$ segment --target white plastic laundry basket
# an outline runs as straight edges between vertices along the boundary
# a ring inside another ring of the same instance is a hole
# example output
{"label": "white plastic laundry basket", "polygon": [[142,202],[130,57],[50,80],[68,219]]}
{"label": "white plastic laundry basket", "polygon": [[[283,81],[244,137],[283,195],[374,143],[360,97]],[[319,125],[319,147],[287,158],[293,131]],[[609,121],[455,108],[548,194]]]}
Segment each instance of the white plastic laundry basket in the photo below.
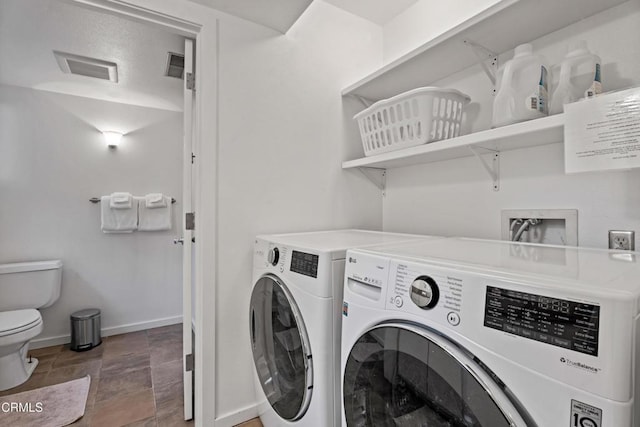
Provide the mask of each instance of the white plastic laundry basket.
{"label": "white plastic laundry basket", "polygon": [[365,155],[368,156],[459,136],[462,118],[465,106],[470,102],[470,97],[454,89],[442,89],[434,87],[423,87],[406,92],[385,100],[381,100],[353,117],[358,123],[363,144]]}

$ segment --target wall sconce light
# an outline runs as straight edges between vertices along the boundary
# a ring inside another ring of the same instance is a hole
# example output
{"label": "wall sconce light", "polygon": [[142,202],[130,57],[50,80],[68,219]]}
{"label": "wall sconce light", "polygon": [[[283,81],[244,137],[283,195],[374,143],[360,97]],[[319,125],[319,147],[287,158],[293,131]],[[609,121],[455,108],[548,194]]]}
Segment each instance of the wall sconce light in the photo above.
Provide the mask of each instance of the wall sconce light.
{"label": "wall sconce light", "polygon": [[113,131],[105,131],[103,132],[102,132],[105,139],[106,143],[109,148],[116,148],[120,143],[121,139],[123,135],[122,133]]}

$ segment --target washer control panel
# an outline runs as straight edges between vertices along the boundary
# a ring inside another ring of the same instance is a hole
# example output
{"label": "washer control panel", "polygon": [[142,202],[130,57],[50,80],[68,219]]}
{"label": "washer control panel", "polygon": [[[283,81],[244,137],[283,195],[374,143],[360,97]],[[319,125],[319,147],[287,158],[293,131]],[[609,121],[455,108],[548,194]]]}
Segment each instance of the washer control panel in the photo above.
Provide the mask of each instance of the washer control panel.
{"label": "washer control panel", "polygon": [[484,326],[506,332],[540,342],[594,356],[598,356],[600,316],[600,307],[596,305],[572,301],[491,286],[487,286],[484,315]]}
{"label": "washer control panel", "polygon": [[437,283],[430,276],[420,276],[412,282],[410,290],[410,297],[414,304],[423,309],[430,309],[436,306],[439,299],[439,291]]}
{"label": "washer control panel", "polygon": [[450,327],[456,327],[461,324],[463,317],[462,308],[464,276],[451,271],[445,271],[439,268],[430,268],[426,270],[423,266],[407,262],[391,261],[387,290],[386,309],[397,310],[413,313],[436,321]]}

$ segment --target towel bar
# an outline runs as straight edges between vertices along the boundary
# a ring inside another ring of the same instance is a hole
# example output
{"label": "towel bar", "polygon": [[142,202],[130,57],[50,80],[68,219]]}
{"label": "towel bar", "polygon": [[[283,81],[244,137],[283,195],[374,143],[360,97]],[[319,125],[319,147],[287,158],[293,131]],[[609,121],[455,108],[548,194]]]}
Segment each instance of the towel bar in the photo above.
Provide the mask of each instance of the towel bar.
{"label": "towel bar", "polygon": [[[94,198],[89,199],[90,202],[96,204],[96,203],[100,203],[101,199],[96,197],[92,197]],[[174,204],[176,203],[176,200],[173,198],[171,198],[171,203]]]}

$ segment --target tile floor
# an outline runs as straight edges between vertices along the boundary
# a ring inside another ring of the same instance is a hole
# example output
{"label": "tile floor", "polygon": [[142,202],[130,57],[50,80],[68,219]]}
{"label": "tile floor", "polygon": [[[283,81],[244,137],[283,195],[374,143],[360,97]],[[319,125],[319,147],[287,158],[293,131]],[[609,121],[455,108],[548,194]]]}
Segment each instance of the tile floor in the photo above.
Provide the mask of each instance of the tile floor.
{"label": "tile floor", "polygon": [[182,325],[173,325],[165,327],[103,338],[102,345],[85,352],[74,352],[62,345],[29,351],[31,355],[39,359],[39,364],[31,378],[20,386],[0,393],[6,395],[67,381],[90,374],[92,379],[84,417],[71,425],[79,427],[92,427],[147,426],[168,427],[192,426],[194,422],[186,422],[182,419],[183,403],[182,368]]}
{"label": "tile floor", "polygon": [[260,418],[257,418],[253,419],[243,423],[236,426],[234,427],[263,427],[259,419]]}
{"label": "tile floor", "polygon": [[[38,358],[39,363],[34,373],[27,382],[13,389],[0,392],[0,396],[12,394],[76,379],[89,374],[92,379],[84,417],[71,425],[77,427],[169,427],[194,426],[193,422],[183,421],[182,348],[182,324],[102,338],[102,345],[85,352],[75,352],[62,345],[29,351],[31,356]],[[259,420],[255,419],[238,425],[244,427],[263,427]]]}

